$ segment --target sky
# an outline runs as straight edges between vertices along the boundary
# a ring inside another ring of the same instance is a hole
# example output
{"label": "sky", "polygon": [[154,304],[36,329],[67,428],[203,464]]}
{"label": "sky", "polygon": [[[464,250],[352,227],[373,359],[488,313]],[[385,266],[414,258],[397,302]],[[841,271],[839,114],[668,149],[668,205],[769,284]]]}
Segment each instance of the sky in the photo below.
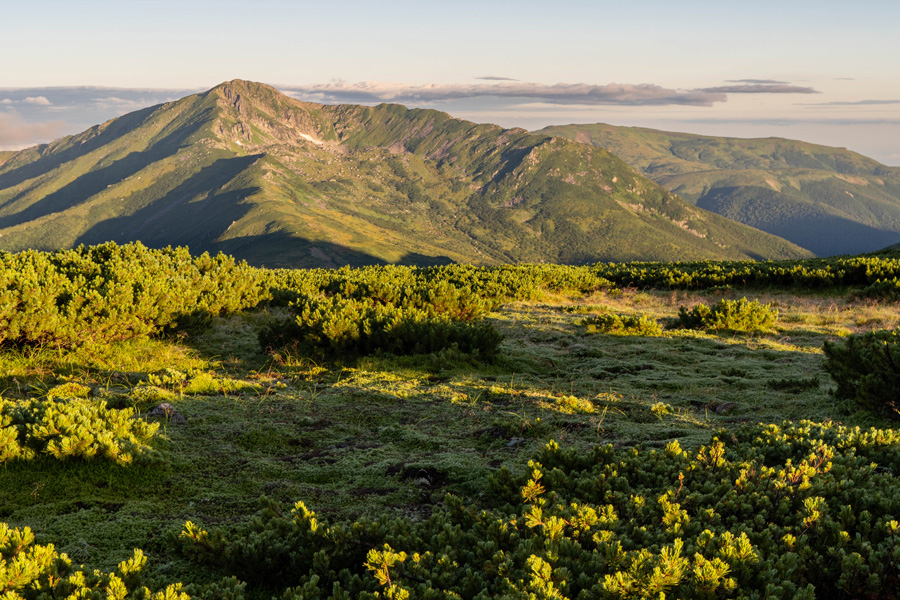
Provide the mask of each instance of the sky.
{"label": "sky", "polygon": [[535,129],[552,124],[600,122],[735,137],[784,137],[849,148],[891,165],[900,165],[900,34],[900,2],[883,0],[847,2],[792,0],[742,2],[687,0],[558,0],[554,3],[525,0],[386,1],[186,0],[31,0],[27,3],[2,0],[0,31],[0,149],[16,149],[51,140],[136,109],[177,98],[238,78],[268,83],[297,98],[318,102],[395,103],[442,110],[462,119]]}

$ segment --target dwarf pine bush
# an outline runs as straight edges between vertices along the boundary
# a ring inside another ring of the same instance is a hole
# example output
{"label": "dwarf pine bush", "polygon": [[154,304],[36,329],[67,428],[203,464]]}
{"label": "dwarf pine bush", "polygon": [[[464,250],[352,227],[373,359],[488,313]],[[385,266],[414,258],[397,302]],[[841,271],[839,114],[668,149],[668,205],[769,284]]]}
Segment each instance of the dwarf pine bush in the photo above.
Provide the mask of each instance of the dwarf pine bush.
{"label": "dwarf pine bush", "polygon": [[835,395],[840,398],[851,399],[865,409],[897,418],[900,411],[900,332],[893,330],[882,330],[871,332],[851,335],[842,341],[824,343],[823,350],[826,356],[825,367],[837,385]]}
{"label": "dwarf pine bush", "polygon": [[370,297],[350,298],[336,295],[331,297],[303,296],[290,305],[294,317],[268,326],[261,331],[259,341],[264,350],[289,347],[298,352],[330,358],[360,356],[380,351],[396,354],[426,354],[453,347],[467,354],[488,359],[495,356],[502,338],[489,323],[471,320],[476,313],[464,311],[469,320],[460,320],[460,305],[454,301],[449,309],[439,304],[425,304],[421,307],[409,303],[400,306],[379,301]]}
{"label": "dwarf pine bush", "polygon": [[900,279],[896,278],[889,279],[880,279],[867,286],[860,291],[858,295],[864,298],[869,298],[891,302],[895,302],[900,300]]}
{"label": "dwarf pine bush", "polygon": [[121,246],[107,244],[49,253],[30,251],[13,254],[0,252],[0,344],[13,345],[52,344],[62,346],[101,344],[152,334],[164,330],[208,322],[210,317],[254,306],[269,296],[261,284],[261,272],[224,255],[191,257],[186,248],[151,250],[138,243]]}
{"label": "dwarf pine bush", "polygon": [[717,305],[710,307],[704,304],[700,304],[689,310],[685,307],[679,308],[679,321],[682,326],[687,328],[720,331],[765,331],[773,329],[778,317],[778,311],[772,308],[767,304],[761,304],[757,300],[751,301],[743,298],[739,300],[732,300],[722,299]]}
{"label": "dwarf pine bush", "polygon": [[28,460],[40,457],[52,457],[60,460],[75,459],[104,459],[120,465],[131,464],[136,458],[146,455],[150,450],[149,443],[160,425],[133,418],[132,409],[109,409],[103,401],[92,401],[84,399],[65,399],[54,397],[43,399],[9,400],[0,397],[0,464],[15,460]]}
{"label": "dwarf pine bush", "polygon": [[602,333],[626,336],[659,336],[662,332],[660,325],[653,319],[645,315],[622,315],[608,313],[587,317],[580,322],[587,333]]}
{"label": "dwarf pine bush", "polygon": [[139,550],[135,550],[131,558],[120,563],[116,572],[86,571],[75,566],[66,554],[59,554],[52,545],[39,545],[34,543],[34,535],[29,528],[11,528],[5,523],[0,523],[0,591],[4,600],[35,600],[53,598],[66,598],[123,600],[127,597],[136,600],[189,600],[189,596],[183,592],[181,584],[170,585],[163,590],[155,593],[140,585],[141,572],[147,561],[146,556]]}
{"label": "dwarf pine bush", "polygon": [[673,441],[660,451],[602,446],[587,452],[550,443],[530,462],[528,472],[517,476],[502,468],[492,479],[493,508],[487,511],[453,495],[428,519],[382,518],[330,524],[299,502],[288,515],[269,502],[242,531],[208,530],[188,522],[182,535],[183,551],[199,562],[216,565],[272,595],[288,598],[500,598],[677,598],[687,600],[717,598],[762,599],[889,597],[896,583],[900,561],[900,484],[891,473],[900,471],[900,433],[804,422],[746,427],[689,452]]}

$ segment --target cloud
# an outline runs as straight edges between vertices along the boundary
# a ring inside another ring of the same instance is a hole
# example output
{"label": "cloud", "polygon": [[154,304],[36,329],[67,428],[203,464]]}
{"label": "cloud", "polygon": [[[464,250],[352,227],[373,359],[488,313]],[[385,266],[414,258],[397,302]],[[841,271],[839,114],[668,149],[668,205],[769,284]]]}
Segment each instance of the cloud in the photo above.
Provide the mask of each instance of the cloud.
{"label": "cloud", "polygon": [[25,98],[22,102],[32,104],[43,106],[47,106],[51,105],[51,101],[44,96],[38,96],[34,97],[30,96]]}
{"label": "cloud", "polygon": [[0,104],[6,105],[10,105],[14,103],[13,102],[12,100],[8,98],[3,98],[5,99],[0,100]]}
{"label": "cloud", "polygon": [[512,78],[500,76],[490,75],[475,77],[475,79],[493,81],[519,81],[519,80]]}
{"label": "cloud", "polygon": [[711,124],[737,124],[782,126],[811,125],[846,126],[856,127],[861,126],[879,125],[900,126],[900,119],[892,118],[848,118],[842,119],[818,117],[814,118],[793,118],[789,117],[781,118],[722,118],[710,117],[708,118],[699,118],[681,119],[682,123]]}
{"label": "cloud", "polygon": [[281,89],[303,99],[324,102],[368,103],[377,102],[417,103],[446,101],[484,97],[528,99],[563,105],[608,105],[651,106],[674,105],[709,106],[714,103],[726,101],[727,97],[724,93],[702,90],[685,91],[666,88],[652,84],[619,84],[595,85],[580,83],[551,85],[521,82],[503,82],[496,84],[433,84],[417,85],[389,82],[366,82],[352,83],[339,81],[330,83],[301,86],[285,86]]}
{"label": "cloud", "polygon": [[811,94],[816,94],[820,92],[810,87],[804,87],[791,85],[780,83],[748,83],[746,84],[701,88],[695,91],[712,93],[735,94],[759,93],[778,94],[796,93]]}
{"label": "cloud", "polygon": [[867,99],[866,100],[852,101],[836,101],[820,103],[814,103],[798,104],[799,106],[818,107],[853,106],[880,105],[887,105],[900,104],[900,99],[889,99],[885,100]]}
{"label": "cloud", "polygon": [[5,113],[0,113],[0,149],[18,149],[39,143],[51,141],[63,135],[67,128],[67,124],[61,121],[45,122],[26,122],[16,115]]}
{"label": "cloud", "polygon": [[789,82],[785,81],[766,79],[733,79],[731,80],[726,80],[727,83],[733,83],[756,84],[788,84]]}

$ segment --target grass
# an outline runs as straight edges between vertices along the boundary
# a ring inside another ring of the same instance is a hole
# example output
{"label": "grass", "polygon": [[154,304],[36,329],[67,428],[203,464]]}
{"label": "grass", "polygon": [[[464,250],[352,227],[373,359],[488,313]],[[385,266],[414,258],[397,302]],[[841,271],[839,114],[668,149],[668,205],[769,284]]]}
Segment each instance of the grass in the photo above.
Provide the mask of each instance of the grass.
{"label": "grass", "polygon": [[203,580],[204,574],[175,551],[171,542],[187,519],[208,528],[246,522],[264,497],[283,507],[300,500],[328,519],[353,519],[362,515],[397,514],[423,518],[450,491],[472,503],[490,506],[486,478],[502,465],[521,473],[535,450],[548,441],[585,448],[604,443],[661,447],[676,438],[688,450],[708,440],[714,431],[750,423],[809,418],[865,425],[885,423],[828,395],[832,385],[823,368],[822,342],[855,332],[897,323],[900,308],[825,294],[797,296],[771,292],[747,296],[778,308],[782,316],[773,332],[764,334],[719,334],[667,328],[658,336],[620,336],[586,332],[581,320],[595,313],[644,314],[665,324],[674,321],[680,307],[718,299],[710,294],[624,290],[584,298],[548,297],[538,302],[508,304],[489,316],[505,336],[498,361],[488,366],[452,352],[413,357],[371,356],[347,364],[319,364],[297,356],[262,356],[255,341],[256,330],[272,315],[257,313],[220,319],[204,334],[126,343],[102,351],[8,350],[1,355],[6,398],[42,395],[60,385],[82,390],[115,406],[133,406],[144,413],[161,401],[171,402],[188,423],[162,422],[155,461],[125,469],[100,463],[39,461],[4,464],[0,470],[0,521],[35,529],[40,543],[50,543],[91,568],[110,569],[139,546],[151,556],[152,577],[161,582]]}

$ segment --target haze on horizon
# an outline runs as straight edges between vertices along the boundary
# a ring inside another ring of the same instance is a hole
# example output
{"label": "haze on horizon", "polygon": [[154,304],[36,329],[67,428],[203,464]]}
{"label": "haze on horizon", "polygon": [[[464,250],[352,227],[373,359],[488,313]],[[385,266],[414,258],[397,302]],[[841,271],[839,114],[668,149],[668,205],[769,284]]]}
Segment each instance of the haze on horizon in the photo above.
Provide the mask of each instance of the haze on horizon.
{"label": "haze on horizon", "polygon": [[0,50],[5,59],[0,78],[0,149],[17,149],[72,133],[132,110],[170,100],[237,78],[266,82],[299,99],[325,103],[346,102],[373,104],[386,101],[442,110],[462,119],[535,129],[552,124],[602,122],[713,135],[747,137],[785,137],[852,149],[890,165],[900,165],[900,72],[895,66],[900,40],[896,33],[900,4],[884,0],[862,0],[851,9],[844,3],[801,0],[789,3],[766,0],[742,5],[694,0],[674,3],[651,0],[613,3],[564,0],[550,10],[545,3],[462,0],[451,5],[402,1],[337,0],[328,4],[265,0],[250,5],[232,0],[135,2],[39,0],[5,7]]}

